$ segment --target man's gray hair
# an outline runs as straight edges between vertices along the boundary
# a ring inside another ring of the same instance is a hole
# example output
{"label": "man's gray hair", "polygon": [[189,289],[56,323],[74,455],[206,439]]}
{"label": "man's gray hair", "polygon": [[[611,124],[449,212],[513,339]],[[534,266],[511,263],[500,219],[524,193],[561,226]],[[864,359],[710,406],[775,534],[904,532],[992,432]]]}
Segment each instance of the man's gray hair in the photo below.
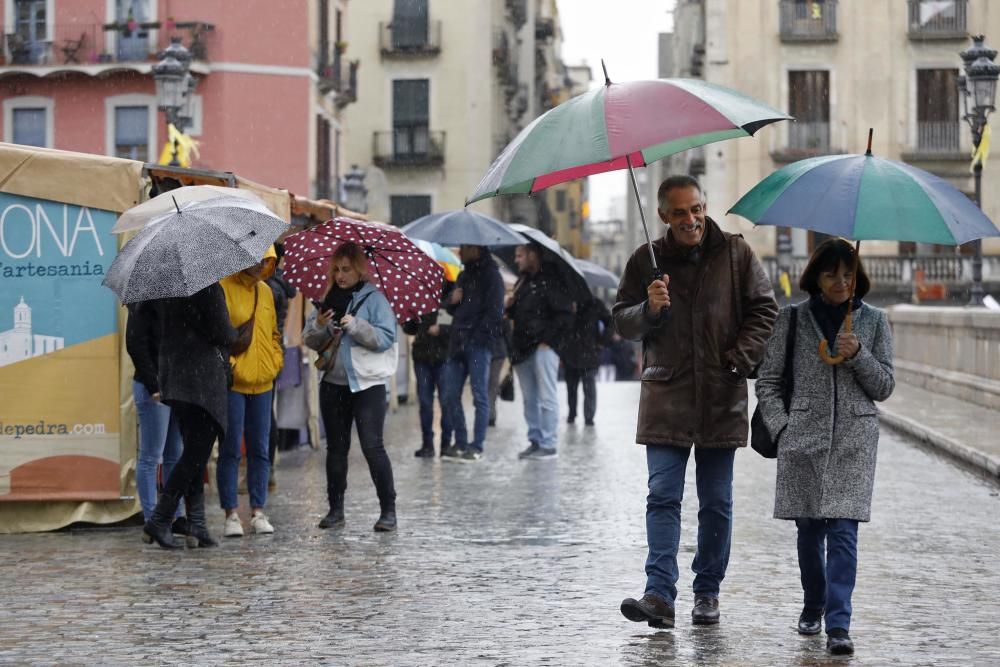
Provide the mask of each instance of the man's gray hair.
{"label": "man's gray hair", "polygon": [[699,183],[694,177],[686,175],[673,175],[665,179],[660,185],[657,192],[657,200],[658,208],[662,211],[667,195],[670,190],[675,189],[693,187],[702,195],[703,191]]}

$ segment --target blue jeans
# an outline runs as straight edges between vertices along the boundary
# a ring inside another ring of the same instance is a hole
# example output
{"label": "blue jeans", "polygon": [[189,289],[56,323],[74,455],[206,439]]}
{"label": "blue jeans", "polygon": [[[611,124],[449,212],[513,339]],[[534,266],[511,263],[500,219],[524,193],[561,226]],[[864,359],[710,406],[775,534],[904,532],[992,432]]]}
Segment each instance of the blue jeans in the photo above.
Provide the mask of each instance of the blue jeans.
{"label": "blue jeans", "polygon": [[183,446],[177,419],[167,405],[154,401],[143,384],[133,380],[133,394],[139,425],[139,441],[136,471],[136,484],[144,519],[148,520],[157,501],[157,466],[162,462],[162,477],[164,481],[168,479],[173,467],[180,458]]}
{"label": "blue jeans", "polygon": [[514,366],[522,392],[524,416],[528,427],[528,440],[545,449],[555,449],[557,444],[557,434],[559,419],[559,405],[557,387],[559,360],[557,353],[549,347],[540,347],[524,361]]}
{"label": "blue jeans", "polygon": [[825,621],[827,632],[831,629],[840,628],[849,631],[852,609],[851,598],[855,584],[857,564],[857,541],[858,521],[847,519],[795,519],[798,528],[797,547],[801,581],[804,593],[804,607],[815,610],[825,609]]}
{"label": "blue jeans", "polygon": [[269,450],[269,437],[271,418],[271,397],[273,389],[260,394],[244,394],[232,391],[228,391],[228,424],[225,436],[220,446],[216,475],[221,507],[225,510],[237,509],[238,505],[237,491],[239,463],[241,456],[241,443],[245,435],[247,459],[247,483],[251,508],[264,508],[267,498],[267,488],[270,469]]}
{"label": "blue jeans", "polygon": [[[648,489],[646,518],[648,553],[645,569],[647,577],[646,592],[655,592],[668,601],[676,600],[678,572],[677,557],[680,538],[681,510],[686,468],[691,448],[647,445]],[[697,547],[692,566],[695,576],[693,584],[694,594],[718,597],[727,568],[730,553],[732,520],[732,484],[735,449],[695,448],[696,482],[699,503]]]}
{"label": "blue jeans", "polygon": [[416,379],[422,439],[422,446],[432,448],[434,442],[433,419],[433,410],[435,390],[442,408],[440,422],[441,437],[440,444],[442,450],[450,445],[452,436],[452,427],[449,413],[444,407],[444,398],[446,394],[445,363],[414,362],[414,370]]}
{"label": "blue jeans", "polygon": [[[492,355],[489,347],[470,344],[466,344],[460,353],[448,359],[444,366],[445,388],[445,409],[448,413],[453,430],[457,447],[461,449],[471,448],[483,452],[489,417],[488,386]],[[474,433],[473,442],[469,442],[464,412],[462,404],[462,394],[464,387],[467,376],[471,387],[475,412]]]}

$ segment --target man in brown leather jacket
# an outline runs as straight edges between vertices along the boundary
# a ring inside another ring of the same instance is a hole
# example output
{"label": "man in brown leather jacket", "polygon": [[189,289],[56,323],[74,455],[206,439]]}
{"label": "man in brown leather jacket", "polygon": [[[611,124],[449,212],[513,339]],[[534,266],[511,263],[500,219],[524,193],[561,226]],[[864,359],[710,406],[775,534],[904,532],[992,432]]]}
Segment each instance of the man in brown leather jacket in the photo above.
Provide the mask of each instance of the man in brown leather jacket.
{"label": "man in brown leather jacket", "polygon": [[669,231],[653,244],[657,265],[664,275],[658,280],[646,245],[633,252],[620,284],[613,315],[620,336],[643,342],[643,368],[636,442],[647,446],[648,488],[646,519],[648,546],[646,591],[640,600],[624,599],[620,610],[630,620],[660,627],[673,627],[677,587],[681,508],[686,465],[692,448],[695,454],[699,511],[698,544],[692,567],[695,573],[693,623],[712,624],[719,622],[719,590],[727,569],[731,539],[733,462],[736,449],[748,444],[747,377],[762,358],[778,311],[770,279],[742,236],[728,234],[706,215],[705,201],[698,182],[688,176],[673,176],[662,182],[658,192],[658,215]]}

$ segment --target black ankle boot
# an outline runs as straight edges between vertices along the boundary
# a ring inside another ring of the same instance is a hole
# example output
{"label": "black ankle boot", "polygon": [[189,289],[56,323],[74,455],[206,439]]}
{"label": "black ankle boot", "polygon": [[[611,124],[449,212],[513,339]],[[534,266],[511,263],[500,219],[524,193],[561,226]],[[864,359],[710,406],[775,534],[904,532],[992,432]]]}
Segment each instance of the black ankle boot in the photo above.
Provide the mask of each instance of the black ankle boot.
{"label": "black ankle boot", "polygon": [[397,521],[394,507],[390,508],[386,508],[382,510],[379,518],[374,526],[374,531],[379,532],[392,532],[396,530],[397,526]]}
{"label": "black ankle boot", "polygon": [[144,539],[147,543],[151,540],[156,542],[161,547],[167,549],[179,549],[184,547],[173,541],[172,529],[173,517],[176,511],[180,498],[180,493],[169,494],[164,491],[160,496],[151,516],[145,523],[143,529]]}
{"label": "black ankle boot", "polygon": [[319,525],[320,529],[339,528],[343,527],[345,523],[344,508],[344,498],[343,493],[330,495],[330,509],[327,515],[320,521]]}
{"label": "black ankle boot", "polygon": [[199,547],[205,548],[218,546],[218,542],[211,536],[207,528],[204,501],[204,485],[200,477],[193,484],[185,498],[188,531],[186,539],[187,546],[194,548]]}

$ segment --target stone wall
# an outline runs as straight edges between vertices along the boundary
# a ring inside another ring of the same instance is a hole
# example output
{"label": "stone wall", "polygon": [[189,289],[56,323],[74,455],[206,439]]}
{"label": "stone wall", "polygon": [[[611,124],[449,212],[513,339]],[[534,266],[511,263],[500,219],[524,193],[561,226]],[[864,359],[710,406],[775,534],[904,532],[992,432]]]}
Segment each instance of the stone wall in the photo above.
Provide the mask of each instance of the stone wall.
{"label": "stone wall", "polygon": [[1000,312],[979,309],[911,306],[901,305],[888,309],[893,332],[897,380],[913,384],[991,408],[1000,409]]}

